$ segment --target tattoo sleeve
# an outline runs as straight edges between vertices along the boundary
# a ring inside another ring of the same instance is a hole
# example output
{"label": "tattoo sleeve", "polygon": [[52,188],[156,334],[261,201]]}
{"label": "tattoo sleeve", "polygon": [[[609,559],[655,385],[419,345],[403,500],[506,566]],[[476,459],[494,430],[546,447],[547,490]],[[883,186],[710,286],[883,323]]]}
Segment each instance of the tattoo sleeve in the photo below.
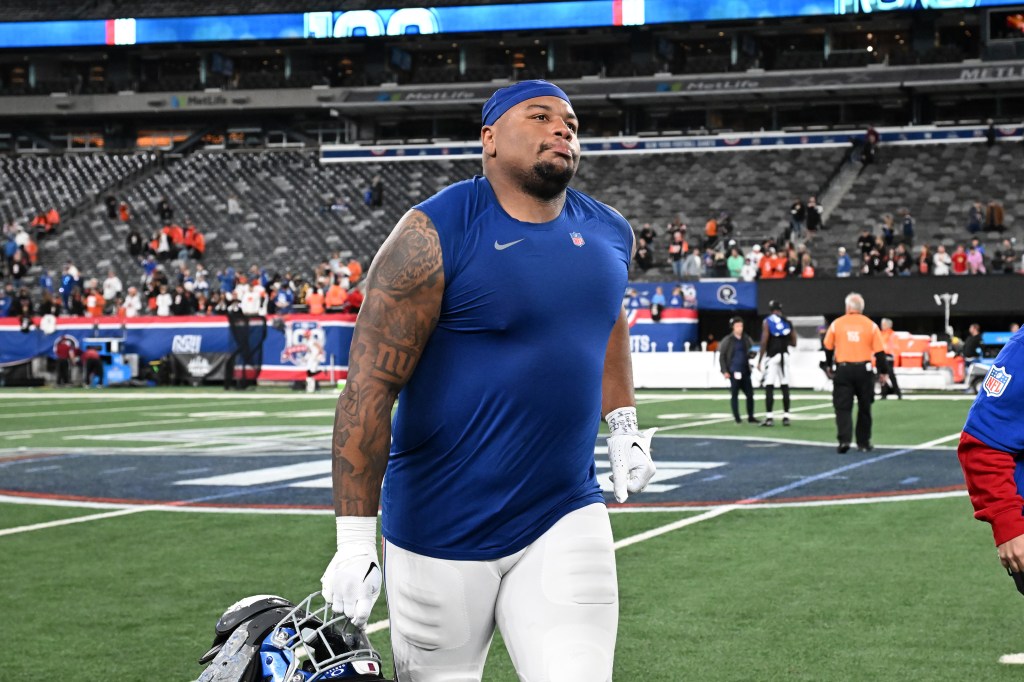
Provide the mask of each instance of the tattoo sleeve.
{"label": "tattoo sleeve", "polygon": [[444,287],[441,249],[436,229],[427,216],[413,209],[405,215],[382,246],[368,272],[366,296],[357,320],[350,349],[348,377],[345,390],[339,398],[336,410],[332,444],[332,475],[335,512],[340,516],[377,516],[381,487],[389,455],[391,436],[391,411],[399,392],[409,379],[438,320]]}

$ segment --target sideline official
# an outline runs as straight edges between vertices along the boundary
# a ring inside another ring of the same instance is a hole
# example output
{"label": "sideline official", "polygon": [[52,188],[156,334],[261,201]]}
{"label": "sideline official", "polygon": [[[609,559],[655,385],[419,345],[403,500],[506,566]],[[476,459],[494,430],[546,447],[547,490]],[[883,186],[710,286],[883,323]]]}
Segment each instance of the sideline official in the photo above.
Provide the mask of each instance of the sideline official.
{"label": "sideline official", "polygon": [[846,453],[850,448],[854,433],[852,418],[853,400],[857,398],[856,443],[859,451],[869,451],[873,449],[871,442],[872,423],[871,406],[874,396],[875,378],[871,362],[873,356],[882,381],[888,380],[888,366],[879,328],[875,323],[863,315],[864,299],[860,294],[850,293],[845,299],[845,314],[833,321],[827,330],[823,344],[826,351],[826,360],[830,365],[834,362],[836,367],[833,382],[833,402],[836,418],[838,444],[837,453]]}
{"label": "sideline official", "polygon": [[719,359],[721,372],[730,382],[730,404],[736,423],[741,423],[739,400],[739,392],[742,391],[746,399],[747,423],[757,423],[754,413],[754,400],[749,355],[753,345],[752,337],[744,333],[744,324],[742,318],[736,316],[729,321],[733,332],[724,337],[719,345]]}

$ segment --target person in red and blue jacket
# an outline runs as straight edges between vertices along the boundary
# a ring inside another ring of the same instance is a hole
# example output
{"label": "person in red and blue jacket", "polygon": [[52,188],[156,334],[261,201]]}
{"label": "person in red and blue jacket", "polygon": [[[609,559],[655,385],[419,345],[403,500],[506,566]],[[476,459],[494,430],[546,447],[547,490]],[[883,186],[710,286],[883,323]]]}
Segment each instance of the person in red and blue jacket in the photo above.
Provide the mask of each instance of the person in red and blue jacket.
{"label": "person in red and blue jacket", "polygon": [[1024,422],[1022,408],[1024,404],[1024,332],[1017,331],[996,358],[969,413],[960,438],[958,453],[976,518],[991,524],[1000,562],[1015,577],[1019,589],[1024,592],[1024,464]]}

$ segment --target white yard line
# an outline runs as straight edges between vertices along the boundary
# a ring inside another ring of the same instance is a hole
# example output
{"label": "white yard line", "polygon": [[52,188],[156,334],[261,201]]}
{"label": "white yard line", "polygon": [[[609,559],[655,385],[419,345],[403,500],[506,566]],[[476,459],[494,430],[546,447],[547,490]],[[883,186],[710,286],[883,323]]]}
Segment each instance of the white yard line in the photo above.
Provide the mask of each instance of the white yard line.
{"label": "white yard line", "polygon": [[[112,410],[108,407],[103,409],[87,409],[75,410],[71,409],[48,412],[39,412],[6,414],[0,415],[0,419],[19,419],[56,416],[61,417],[76,415],[109,414]],[[222,401],[198,401],[174,407],[180,415],[180,409],[193,410],[199,407],[205,407],[222,406]],[[116,408],[118,413],[134,411],[156,410],[157,406],[145,404],[132,406],[120,406]],[[117,423],[109,426],[119,426]]]}
{"label": "white yard line", "polygon": [[[658,427],[659,433],[670,430],[691,428],[699,426],[723,423],[730,423],[734,422],[734,417],[731,415],[725,417],[709,419],[674,425]],[[826,408],[832,408],[832,402],[829,402],[803,406],[794,408],[789,411],[792,413],[801,412]],[[781,426],[781,416],[778,423],[780,425],[772,428],[785,428]]]}
{"label": "white yard line", "polygon": [[4,529],[0,529],[0,537],[41,530],[97,520],[130,515],[153,509],[150,505],[130,508],[124,508],[113,511],[46,522]]}

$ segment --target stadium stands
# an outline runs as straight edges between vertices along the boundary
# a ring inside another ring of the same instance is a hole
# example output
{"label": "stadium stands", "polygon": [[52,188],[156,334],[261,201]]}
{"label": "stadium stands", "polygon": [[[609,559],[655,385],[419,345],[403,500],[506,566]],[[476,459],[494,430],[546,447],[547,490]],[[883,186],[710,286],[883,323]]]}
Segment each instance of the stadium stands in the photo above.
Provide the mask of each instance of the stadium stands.
{"label": "stadium stands", "polygon": [[941,144],[937,145],[881,146],[876,163],[864,167],[854,184],[831,214],[828,241],[849,246],[862,227],[876,229],[883,213],[895,213],[902,207],[909,208],[916,221],[918,239],[950,246],[969,237],[966,227],[968,210],[972,202],[979,201],[985,204],[994,199],[1001,201],[1005,211],[1004,224],[1012,235],[1018,234],[1024,226],[1024,193],[1019,182],[1019,169],[1024,166],[1024,148],[1020,145]]}
{"label": "stadium stands", "polygon": [[[411,206],[449,184],[480,172],[478,159],[377,161],[320,165],[315,149],[236,152],[198,152],[161,164],[153,154],[75,154],[0,158],[0,182],[4,191],[0,212],[5,224],[16,220],[25,226],[38,211],[54,206],[66,217],[58,234],[41,242],[40,267],[57,271],[65,260],[72,257],[83,271],[99,275],[111,266],[127,280],[141,272],[124,245],[129,225],[109,217],[103,200],[112,194],[130,205],[133,223],[147,241],[162,227],[155,206],[166,195],[179,225],[194,223],[207,238],[206,266],[212,270],[232,265],[238,269],[257,263],[271,272],[306,274],[334,252],[368,263],[401,215]],[[699,243],[706,219],[729,212],[741,248],[781,237],[788,224],[788,208],[793,199],[822,194],[823,184],[845,162],[845,148],[790,148],[759,151],[591,155],[584,158],[575,186],[619,209],[635,227],[650,222],[660,235],[651,245],[657,264],[647,278],[668,276],[666,223],[678,217],[689,225],[688,241]],[[845,246],[856,258],[856,237],[864,226],[876,231],[882,215],[908,207],[916,220],[916,244],[965,243],[970,237],[964,224],[970,202],[997,200],[1004,205],[1006,235],[979,234],[993,250],[1003,237],[1024,238],[1024,201],[1013,170],[1024,166],[1024,146],[973,144],[883,145],[874,164],[862,167],[846,193],[836,197],[826,227],[809,245],[819,276],[834,272],[836,247]],[[379,208],[365,204],[363,195],[376,174],[382,177],[386,197]],[[229,215],[228,198],[237,197],[242,212]]]}

